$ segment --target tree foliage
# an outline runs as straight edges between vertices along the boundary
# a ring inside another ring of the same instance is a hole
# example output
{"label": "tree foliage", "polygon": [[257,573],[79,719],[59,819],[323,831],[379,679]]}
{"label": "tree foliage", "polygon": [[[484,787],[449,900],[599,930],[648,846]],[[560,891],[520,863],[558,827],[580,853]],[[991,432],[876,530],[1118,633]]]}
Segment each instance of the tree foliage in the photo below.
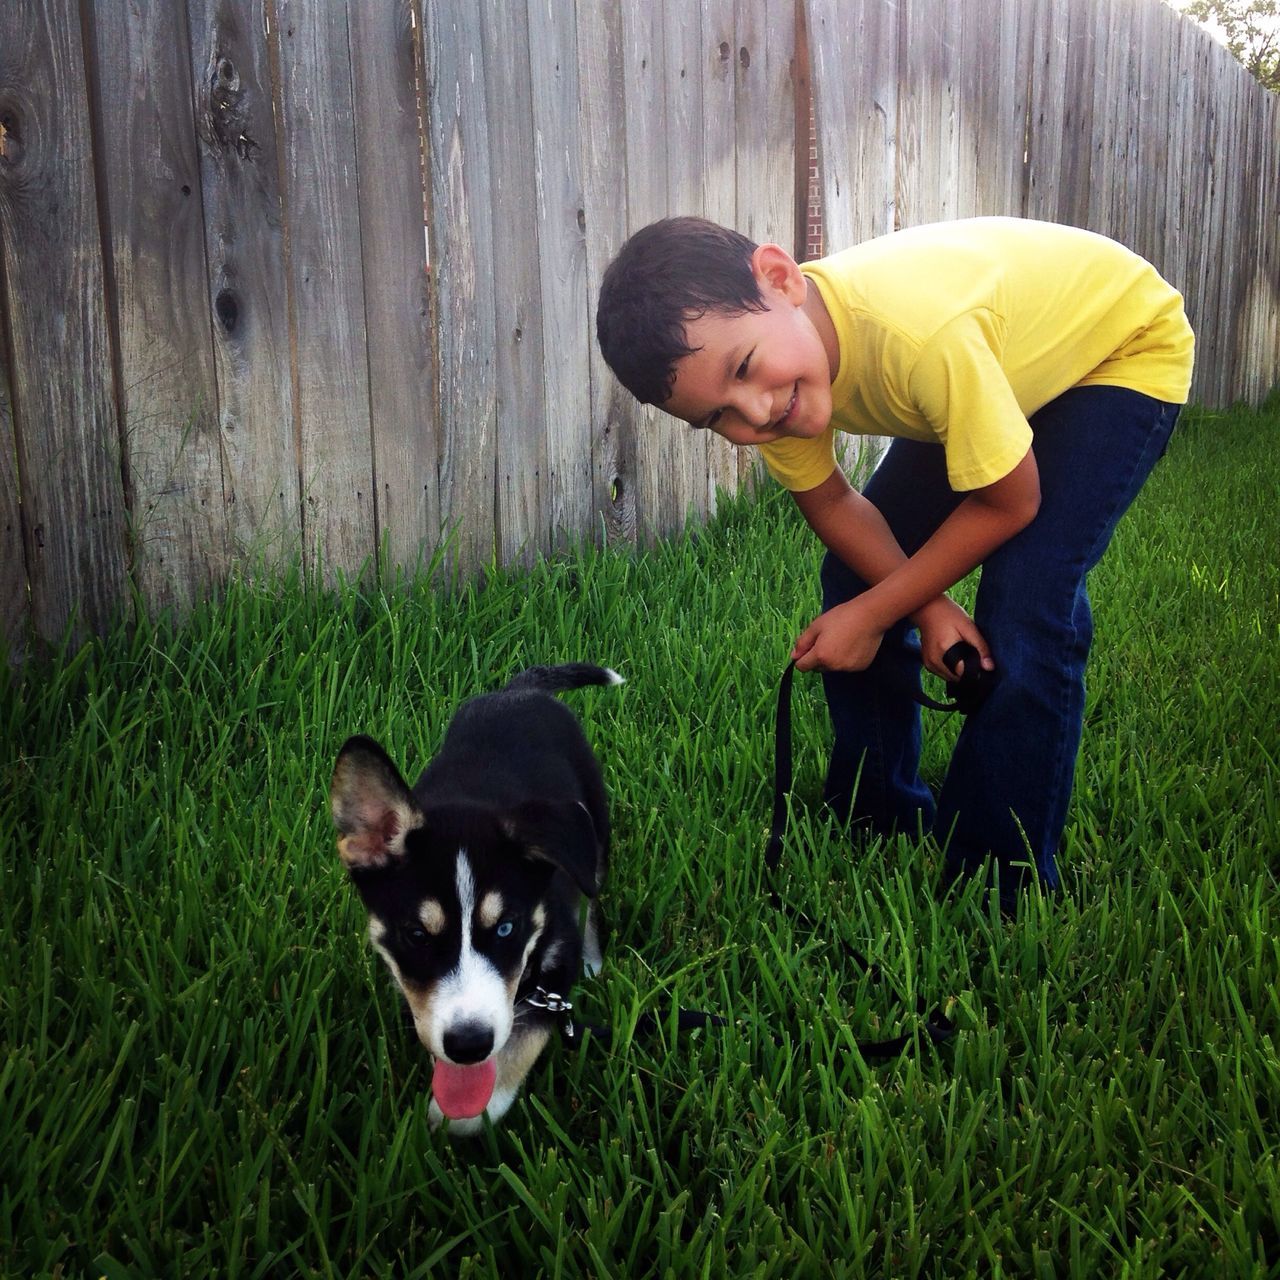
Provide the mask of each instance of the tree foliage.
{"label": "tree foliage", "polygon": [[1202,22],[1215,24],[1224,30],[1228,49],[1264,87],[1273,92],[1280,92],[1280,0],[1190,0],[1182,6],[1188,15]]}

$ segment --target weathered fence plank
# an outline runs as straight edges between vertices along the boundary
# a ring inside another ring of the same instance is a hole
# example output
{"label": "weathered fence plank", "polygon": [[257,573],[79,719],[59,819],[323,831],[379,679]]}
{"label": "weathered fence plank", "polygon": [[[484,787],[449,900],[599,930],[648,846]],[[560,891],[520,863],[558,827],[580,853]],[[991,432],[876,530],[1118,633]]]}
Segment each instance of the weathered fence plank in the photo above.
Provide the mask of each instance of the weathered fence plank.
{"label": "weathered fence plank", "polygon": [[11,661],[20,661],[25,655],[26,641],[31,622],[19,500],[19,479],[15,462],[17,454],[13,416],[7,343],[4,336],[4,314],[0,308],[0,644]]}
{"label": "weathered fence plank", "polygon": [[[736,157],[736,124],[738,116],[736,97],[736,20],[734,0],[701,0],[702,55],[701,60],[701,108],[705,141],[701,191],[696,205],[707,218],[724,226],[738,229]],[[715,434],[704,431],[706,450],[706,510],[714,511],[719,490],[734,491],[738,485],[739,451]]]}
{"label": "weathered fence plank", "polygon": [[[668,199],[666,146],[653,146],[653,139],[667,137],[664,6],[641,0],[623,0],[623,65],[628,235],[664,215],[688,210],[677,210]],[[637,532],[645,539],[656,537],[663,528],[673,527],[678,515],[668,434],[675,429],[656,409],[648,406],[637,413],[634,440]]]}
{"label": "weathered fence plank", "polygon": [[959,113],[958,109],[960,9],[942,0],[902,0],[905,17],[900,59],[898,177],[898,223],[905,227],[951,219],[959,215]]}
{"label": "weathered fence plank", "polygon": [[300,548],[300,514],[288,302],[284,271],[284,214],[280,191],[277,139],[263,0],[187,0],[208,282],[205,297],[211,322],[224,493],[232,553],[240,563],[277,562]]}
{"label": "weathered fence plank", "polygon": [[1062,177],[1062,145],[1066,127],[1068,47],[1070,36],[1070,0],[1044,0],[1032,9],[1030,53],[1030,110],[1026,142],[1026,174],[1023,210],[1025,216],[1053,221],[1058,215]]}
{"label": "weathered fence plank", "polygon": [[545,353],[542,370],[547,436],[547,470],[544,509],[546,525],[539,546],[558,547],[587,533],[592,525],[592,421],[590,354],[593,345],[590,300],[587,282],[587,235],[579,105],[581,98],[574,8],[552,0],[529,0],[530,64],[540,72],[532,77],[532,122],[535,163],[539,277]]}
{"label": "weathered fence plank", "polygon": [[440,495],[442,520],[450,532],[450,564],[470,570],[491,561],[495,539],[496,341],[494,282],[498,267],[493,258],[491,150],[482,58],[482,27],[478,7],[424,4],[420,16],[423,26],[428,88],[428,170],[431,180],[431,216],[432,274],[436,283],[441,419]]}
{"label": "weathered fence plank", "polygon": [[[737,230],[758,242],[775,242],[787,247],[795,242],[795,203],[793,193],[796,151],[793,68],[795,61],[794,0],[738,0],[735,19],[737,51],[735,63]],[[740,450],[737,457],[740,483],[752,476],[758,463],[752,450]]]}
{"label": "weathered fence plank", "polygon": [[1049,219],[1081,227],[1088,227],[1091,191],[1094,179],[1093,164],[1094,88],[1095,68],[1095,35],[1101,22],[1094,0],[1068,0],[1065,43],[1058,51],[1065,59],[1063,78],[1064,108],[1060,135],[1058,197]]}
{"label": "weathered fence plank", "polygon": [[422,67],[422,43],[413,0],[371,5],[357,3],[350,6],[351,52],[356,102],[355,129],[359,190],[360,249],[363,267],[376,521],[379,549],[391,564],[411,567],[434,550],[440,530],[438,409],[425,234],[424,183],[421,146],[421,104],[417,87]]}
{"label": "weathered fence plank", "polygon": [[497,554],[502,561],[531,563],[538,550],[546,545],[548,490],[548,405],[543,375],[545,353],[537,198],[530,67],[530,12],[523,3],[480,6],[487,118],[495,125],[489,132],[492,247],[495,336]]}
{"label": "weathered fence plank", "polygon": [[[899,32],[896,9],[882,0],[810,0],[808,11],[824,215],[823,229],[828,251],[836,251],[895,229],[898,215],[899,79]],[[903,168],[908,169],[919,154],[918,137],[912,134]]]}
{"label": "weathered fence plank", "polygon": [[[712,158],[707,146],[698,73],[701,67],[702,31],[700,6],[692,3],[681,13],[668,8],[662,27],[663,46],[662,71],[666,127],[665,144],[660,150],[660,163],[664,166],[666,198],[670,211],[700,212],[704,174]],[[663,460],[663,479],[666,502],[656,534],[679,527],[691,512],[705,512],[707,456],[704,432],[696,432],[663,414],[654,428]]]}
{"label": "weathered fence plank", "polygon": [[108,265],[119,337],[118,396],[123,422],[133,573],[144,596],[156,606],[187,606],[225,578],[229,560],[209,311],[191,302],[205,295],[206,266],[187,29],[180,10],[167,6],[134,6],[115,0],[99,0],[94,9],[95,117],[112,123],[98,137],[98,165],[112,180],[103,185],[110,240]]}
{"label": "weathered fence plank", "polygon": [[5,38],[0,42],[0,114],[5,130],[5,156],[0,168],[0,276],[5,286],[21,508],[34,624],[41,637],[57,638],[75,617],[80,625],[99,630],[126,602],[126,499],[121,478],[119,422],[112,376],[106,281],[94,178],[80,12],[73,0],[15,0],[7,9]]}
{"label": "weathered fence plank", "polygon": [[303,0],[276,0],[276,37],[280,72],[278,97],[286,207],[290,230],[285,249],[295,354],[295,396],[305,555],[327,572],[357,570],[375,552],[375,502],[366,333],[354,122],[358,107],[354,99],[346,5],[312,5]]}
{"label": "weathered fence plank", "polygon": [[[621,11],[609,0],[581,0],[576,7],[579,82],[582,89],[581,128],[589,327],[594,335],[594,306],[603,272],[627,235],[626,179],[618,158],[619,141],[625,137],[625,110],[622,66],[624,33]],[[592,463],[592,491],[595,510],[600,513],[603,539],[608,543],[634,543],[638,534],[635,485],[637,405],[607,369],[593,337],[589,344],[590,409],[593,432]]]}

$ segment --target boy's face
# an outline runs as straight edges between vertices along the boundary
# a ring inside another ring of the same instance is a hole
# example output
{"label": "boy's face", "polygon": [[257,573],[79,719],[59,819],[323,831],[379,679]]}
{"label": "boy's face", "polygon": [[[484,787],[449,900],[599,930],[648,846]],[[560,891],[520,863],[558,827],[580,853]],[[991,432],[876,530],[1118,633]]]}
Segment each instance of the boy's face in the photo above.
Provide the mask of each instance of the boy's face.
{"label": "boy's face", "polygon": [[735,445],[759,445],[786,437],[812,438],[824,433],[832,413],[831,386],[837,359],[832,331],[829,349],[819,329],[831,325],[816,289],[810,287],[790,255],[776,245],[762,245],[753,253],[752,266],[768,309],[739,315],[710,313],[686,324],[686,342],[696,349],[676,363],[673,391],[661,409],[695,426],[712,430]]}

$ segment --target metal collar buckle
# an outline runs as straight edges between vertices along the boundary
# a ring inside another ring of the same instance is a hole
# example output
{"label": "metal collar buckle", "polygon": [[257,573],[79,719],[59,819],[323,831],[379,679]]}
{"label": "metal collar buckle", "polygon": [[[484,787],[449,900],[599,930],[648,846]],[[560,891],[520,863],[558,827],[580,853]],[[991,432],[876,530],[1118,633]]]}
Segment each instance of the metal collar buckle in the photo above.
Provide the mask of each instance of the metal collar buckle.
{"label": "metal collar buckle", "polygon": [[544,1009],[552,1013],[569,1012],[573,1007],[572,1002],[557,993],[546,991],[542,986],[536,986],[531,993],[525,996],[526,1003],[535,1008]]}
{"label": "metal collar buckle", "polygon": [[571,1039],[574,1034],[574,1026],[570,1013],[573,1007],[572,1002],[558,993],[550,992],[537,985],[532,991],[524,997],[524,1002],[531,1007],[545,1010],[554,1014],[563,1014],[563,1033]]}

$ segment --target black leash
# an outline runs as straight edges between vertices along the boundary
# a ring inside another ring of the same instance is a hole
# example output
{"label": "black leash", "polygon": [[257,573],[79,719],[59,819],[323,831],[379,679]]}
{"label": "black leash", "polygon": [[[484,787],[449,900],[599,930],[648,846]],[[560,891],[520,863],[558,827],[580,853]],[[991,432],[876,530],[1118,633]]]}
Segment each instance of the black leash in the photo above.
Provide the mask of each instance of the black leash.
{"label": "black leash", "polygon": [[[775,762],[774,801],[771,828],[764,859],[772,904],[813,933],[816,926],[801,912],[783,901],[776,882],[784,842],[792,782],[791,694],[796,663],[790,662],[779,682],[775,723]],[[953,672],[963,663],[963,671],[956,683],[951,702],[941,702],[925,696],[913,683],[906,690],[919,704],[937,710],[970,713],[982,704],[994,683],[994,673],[982,670],[976,649],[964,642],[959,642],[945,652],[942,659]],[[955,1034],[955,1024],[940,1005],[930,1010],[922,997],[917,997],[916,1008],[924,1033],[934,1045],[943,1043]],[[915,1032],[881,1040],[855,1040],[855,1044],[864,1059],[894,1058],[916,1042]],[[883,980],[882,968],[847,943],[840,942],[845,955],[877,984]]]}
{"label": "black leash", "polygon": [[[817,929],[802,912],[784,902],[775,882],[784,843],[792,781],[791,693],[796,664],[791,660],[780,679],[776,704],[774,801],[770,834],[764,859],[772,905],[813,933]],[[941,711],[969,714],[983,704],[994,683],[995,673],[982,670],[977,650],[963,641],[946,650],[942,660],[953,671],[964,665],[948,703],[929,698],[912,683],[905,691],[922,706]],[[610,1028],[590,1023],[575,1024],[569,1016],[572,1004],[558,995],[551,1010],[565,1014],[561,1024],[562,1038],[571,1046],[581,1045],[587,1032],[608,1049],[614,1037]],[[953,1037],[956,1026],[941,1006],[930,1011],[922,996],[917,998],[916,1006],[924,1034],[935,1046]],[[917,1041],[915,1032],[880,1040],[855,1040],[856,1047],[864,1059],[886,1059],[897,1056]],[[702,1010],[675,1010],[676,1031],[683,1032],[729,1024],[726,1018]],[[876,983],[884,980],[880,967],[847,943],[840,942],[845,955]],[[636,1035],[651,1035],[669,1018],[644,1012],[636,1021]]]}

